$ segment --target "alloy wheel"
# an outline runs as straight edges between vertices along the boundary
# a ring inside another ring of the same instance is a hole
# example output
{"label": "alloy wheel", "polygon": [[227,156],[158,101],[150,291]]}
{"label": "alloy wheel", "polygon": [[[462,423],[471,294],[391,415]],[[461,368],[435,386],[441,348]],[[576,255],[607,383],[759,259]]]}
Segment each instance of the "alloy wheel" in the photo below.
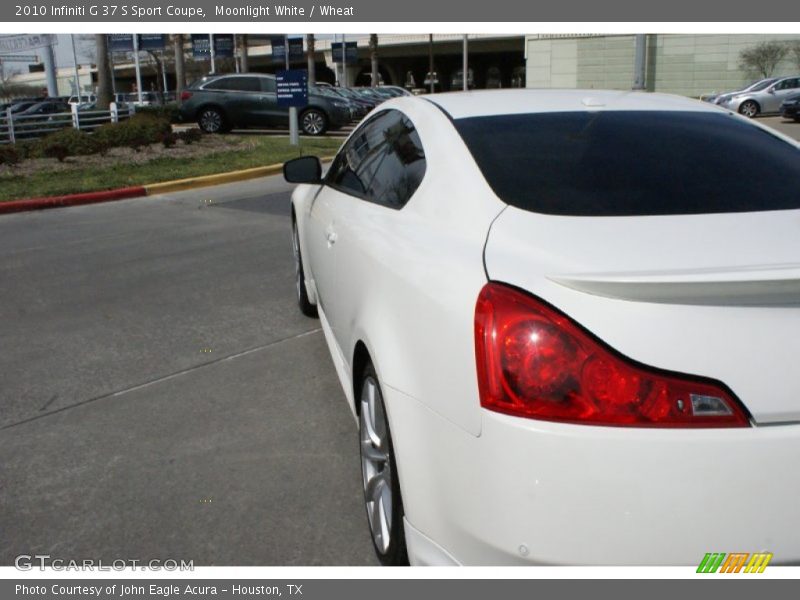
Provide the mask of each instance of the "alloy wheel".
{"label": "alloy wheel", "polygon": [[312,135],[318,135],[322,133],[324,129],[325,123],[323,115],[316,111],[308,111],[303,115],[302,126],[305,133]]}
{"label": "alloy wheel", "polygon": [[362,474],[366,506],[370,528],[374,544],[381,553],[386,553],[391,543],[392,517],[393,506],[392,495],[393,476],[391,462],[388,428],[380,390],[376,380],[369,375],[364,381],[361,394],[360,427]]}
{"label": "alloy wheel", "polygon": [[216,133],[220,131],[222,127],[222,117],[218,111],[214,110],[206,110],[201,114],[200,121],[200,125],[203,130],[209,133]]}
{"label": "alloy wheel", "polygon": [[299,301],[302,301],[302,292],[303,278],[301,262],[299,240],[296,224],[293,228],[292,239],[292,243],[295,267],[295,279],[297,296]]}

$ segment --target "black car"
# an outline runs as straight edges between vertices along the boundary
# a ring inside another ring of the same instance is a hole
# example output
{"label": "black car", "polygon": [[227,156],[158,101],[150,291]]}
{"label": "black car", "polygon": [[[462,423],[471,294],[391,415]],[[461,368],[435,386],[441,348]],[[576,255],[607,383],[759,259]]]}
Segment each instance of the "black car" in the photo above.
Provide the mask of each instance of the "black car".
{"label": "black car", "polygon": [[[248,73],[212,76],[205,77],[189,86],[181,95],[180,118],[186,122],[196,121],[201,129],[208,133],[220,133],[235,128],[258,127],[285,127],[289,125],[289,109],[277,105],[276,79],[273,75]],[[335,96],[317,93],[310,86],[307,106],[298,109],[300,130],[307,135],[320,135],[329,129],[337,129],[349,123],[351,119],[349,105]]]}
{"label": "black car", "polygon": [[800,94],[795,94],[786,98],[781,104],[780,109],[781,114],[784,118],[793,119],[798,122],[800,122]]}

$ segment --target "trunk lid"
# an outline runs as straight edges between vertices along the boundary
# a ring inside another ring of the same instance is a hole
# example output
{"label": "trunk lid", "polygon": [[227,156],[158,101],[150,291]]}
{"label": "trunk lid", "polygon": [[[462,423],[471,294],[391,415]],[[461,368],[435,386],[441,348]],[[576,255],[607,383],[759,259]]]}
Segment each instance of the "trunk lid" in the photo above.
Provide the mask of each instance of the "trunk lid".
{"label": "trunk lid", "polygon": [[800,376],[796,371],[800,348],[800,210],[674,216],[586,217],[542,215],[509,206],[493,223],[484,252],[488,279],[509,283],[537,295],[557,307],[615,349],[636,361],[662,369],[717,379],[732,389],[759,424],[800,421]]}

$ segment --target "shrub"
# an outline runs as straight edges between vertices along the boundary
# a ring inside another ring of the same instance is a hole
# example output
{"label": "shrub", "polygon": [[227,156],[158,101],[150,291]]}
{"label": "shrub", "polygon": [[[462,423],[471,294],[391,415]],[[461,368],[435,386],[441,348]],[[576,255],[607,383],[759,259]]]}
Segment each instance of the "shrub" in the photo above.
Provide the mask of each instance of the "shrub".
{"label": "shrub", "polygon": [[144,115],[163,119],[170,123],[179,123],[179,108],[177,103],[169,103],[164,105],[156,105],[137,107],[135,114],[138,115]]}
{"label": "shrub", "polygon": [[20,160],[25,160],[35,158],[39,158],[43,156],[42,147],[40,140],[23,140],[16,142],[15,147]]}
{"label": "shrub", "polygon": [[66,128],[48,135],[40,140],[41,152],[44,156],[57,158],[60,162],[67,156],[76,156],[87,155],[97,153],[98,149],[98,145],[92,134],[72,128]]}
{"label": "shrub", "polygon": [[195,142],[199,141],[202,137],[202,132],[198,129],[192,128],[179,132],[178,136],[186,145],[190,145]]}
{"label": "shrub", "polygon": [[4,164],[12,167],[16,165],[20,160],[20,156],[17,149],[14,145],[9,144],[0,146],[0,165]]}
{"label": "shrub", "polygon": [[56,158],[59,162],[63,162],[67,157],[69,155],[69,151],[66,145],[54,142],[47,145],[43,148],[43,153],[45,157],[52,158]]}
{"label": "shrub", "polygon": [[167,134],[171,133],[171,126],[167,120],[150,115],[137,113],[131,118],[121,122],[104,124],[96,129],[93,135],[101,146],[107,148],[122,146],[126,146],[138,151],[142,147],[154,143],[160,143]]}
{"label": "shrub", "polygon": [[170,131],[170,132],[162,134],[161,138],[161,142],[164,147],[168,149],[174,147],[176,143],[178,138],[176,134]]}

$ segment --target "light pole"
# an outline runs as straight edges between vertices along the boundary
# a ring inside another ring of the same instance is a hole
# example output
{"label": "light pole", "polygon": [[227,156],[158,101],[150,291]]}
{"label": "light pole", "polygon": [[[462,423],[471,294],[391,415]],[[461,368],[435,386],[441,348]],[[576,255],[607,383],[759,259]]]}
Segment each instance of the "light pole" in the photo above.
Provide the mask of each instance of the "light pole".
{"label": "light pole", "polygon": [[[295,146],[299,146],[298,118],[297,106],[290,106],[289,110],[290,140],[290,145]],[[285,66],[287,73],[290,69],[289,42],[288,33],[284,38]]]}
{"label": "light pole", "polygon": [[77,100],[80,105],[81,102],[80,81],[75,42],[74,34],[70,34],[71,41],[73,62],[75,81]]}
{"label": "light pole", "polygon": [[213,34],[208,34],[210,47],[209,49],[210,55],[210,74],[215,74],[215,54],[214,41]]}
{"label": "light pole", "polygon": [[468,35],[464,33],[463,40],[463,64],[462,69],[463,77],[462,75],[463,83],[463,91],[468,91]]}
{"label": "light pole", "polygon": [[138,34],[133,34],[133,45],[135,65],[136,82],[137,92],[137,101],[140,107],[143,102],[141,73],[138,38]]}

